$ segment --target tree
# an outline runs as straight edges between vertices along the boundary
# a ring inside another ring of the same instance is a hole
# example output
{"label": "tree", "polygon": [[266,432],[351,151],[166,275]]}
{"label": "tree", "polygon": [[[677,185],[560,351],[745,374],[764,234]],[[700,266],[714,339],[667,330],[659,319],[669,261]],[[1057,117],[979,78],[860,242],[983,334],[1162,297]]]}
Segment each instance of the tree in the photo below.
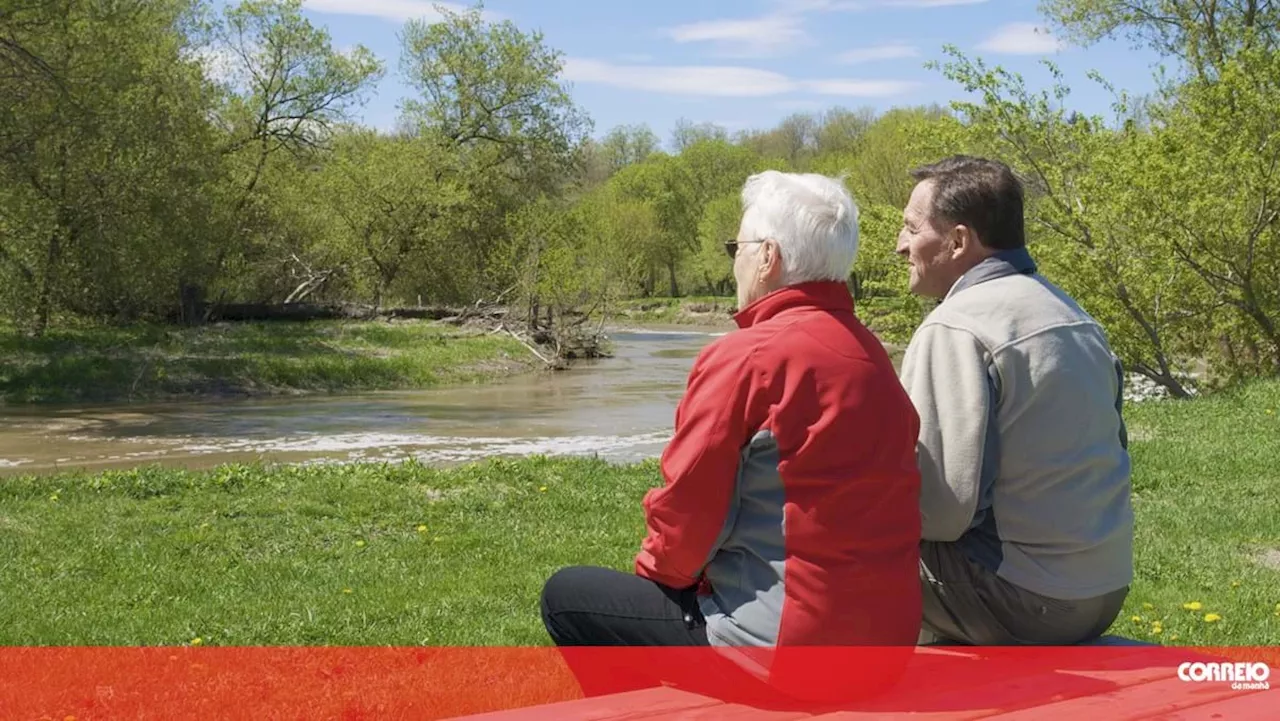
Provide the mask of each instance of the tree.
{"label": "tree", "polygon": [[204,238],[202,219],[208,217],[208,198],[203,192],[216,173],[209,152],[212,140],[205,113],[210,97],[197,66],[185,61],[186,39],[180,28],[194,9],[190,3],[174,0],[145,3],[95,3],[82,0],[16,3],[0,16],[0,92],[7,100],[0,105],[0,225],[6,229],[0,240],[0,273],[5,291],[5,308],[31,332],[42,334],[59,311],[127,319],[156,310],[187,238]]}
{"label": "tree", "polygon": [[545,46],[541,33],[524,33],[510,21],[488,23],[477,6],[465,12],[442,10],[443,20],[433,23],[413,20],[406,24],[402,38],[401,69],[419,96],[405,101],[401,115],[423,141],[434,144],[437,159],[423,170],[435,184],[470,198],[465,207],[456,206],[432,242],[465,251],[456,255],[447,278],[420,265],[410,269],[418,286],[429,291],[448,280],[460,294],[501,293],[512,279],[487,272],[491,255],[510,228],[507,218],[538,196],[561,197],[581,177],[582,145],[592,125],[560,83],[561,54]]}
{"label": "tree", "polygon": [[658,272],[666,271],[669,296],[680,296],[679,276],[683,261],[698,250],[698,224],[702,213],[694,178],[688,165],[678,156],[657,155],[642,163],[628,167],[616,174],[610,184],[623,198],[647,204],[655,215],[658,234],[632,246],[633,257],[639,266],[645,269],[643,292],[647,295],[654,293]]}
{"label": "tree", "polygon": [[[1138,133],[1115,133],[1098,117],[1088,118],[1064,110],[1063,101],[1070,92],[1060,81],[1049,91],[1034,94],[1027,90],[1021,76],[998,68],[990,70],[979,60],[969,60],[952,47],[947,50],[956,59],[944,66],[945,75],[982,100],[952,104],[966,118],[969,147],[1005,160],[1021,172],[1029,193],[1028,221],[1037,257],[1046,274],[1072,292],[1106,327],[1126,366],[1164,386],[1177,398],[1189,395],[1186,379],[1193,350],[1204,333],[1204,315],[1188,311],[1187,299],[1194,297],[1189,275],[1175,260],[1167,238],[1150,226],[1141,195],[1134,194],[1135,178],[1146,172],[1144,161],[1151,139]],[[1051,63],[1045,63],[1057,78],[1061,76]]]}
{"label": "tree", "polygon": [[225,9],[222,17],[208,32],[212,41],[202,49],[203,57],[216,59],[217,79],[227,96],[217,119],[228,135],[223,151],[236,179],[236,190],[227,210],[232,237],[189,258],[182,278],[183,318],[197,321],[208,283],[218,281],[232,255],[249,252],[255,235],[261,236],[271,210],[258,192],[271,160],[282,152],[297,158],[326,147],[336,124],[349,119],[349,112],[363,102],[365,93],[384,75],[384,65],[366,48],[358,45],[347,54],[334,49],[328,32],[315,27],[301,15],[302,0],[247,0]]}
{"label": "tree", "polygon": [[1162,232],[1170,238],[1174,255],[1200,279],[1215,302],[1233,310],[1244,327],[1229,327],[1216,334],[1220,345],[1201,349],[1206,356],[1222,349],[1230,375],[1280,374],[1280,118],[1274,110],[1280,106],[1280,60],[1275,53],[1253,49],[1240,52],[1222,65],[1216,82],[1189,81],[1158,113],[1154,151],[1147,157],[1149,185],[1143,186]]}
{"label": "tree", "polygon": [[525,33],[509,20],[490,24],[482,19],[480,6],[461,13],[442,9],[443,21],[432,23],[410,19],[403,32],[402,70],[409,84],[421,95],[404,102],[403,115],[432,130],[435,137],[452,151],[463,152],[483,147],[490,151],[477,169],[482,172],[501,166],[514,177],[559,184],[576,151],[590,129],[590,121],[575,104],[558,78],[562,68],[562,55],[546,46],[540,33]]}
{"label": "tree", "polygon": [[324,198],[340,220],[347,267],[367,282],[375,308],[381,306],[412,267],[416,267],[415,283],[428,287],[428,300],[452,300],[466,293],[450,286],[468,275],[458,267],[468,257],[467,248],[451,245],[455,237],[450,228],[471,197],[447,167],[454,161],[433,140],[416,137],[387,137],[365,130],[352,133],[340,139],[334,156],[324,169]]}
{"label": "tree", "polygon": [[[1275,57],[1280,34],[1280,4],[1266,0],[1229,0],[1207,3],[1196,0],[1049,0],[1042,8],[1065,33],[1083,43],[1122,34],[1182,61],[1186,75],[1161,81],[1157,93],[1125,127],[1141,126],[1153,138],[1137,183],[1150,217],[1168,239],[1173,257],[1203,283],[1208,299],[1193,312],[1212,313],[1212,339],[1204,338],[1196,350],[1203,357],[1216,359],[1229,378],[1280,371],[1280,303],[1275,289],[1280,285],[1277,232],[1280,147],[1280,125],[1275,110],[1280,99],[1280,66]],[[1229,320],[1219,310],[1225,307],[1235,311]]]}
{"label": "tree", "polygon": [[629,165],[641,162],[659,150],[660,142],[656,134],[646,125],[625,125],[613,128],[603,139],[601,146],[610,174],[614,173]]}
{"label": "tree", "polygon": [[1073,0],[1041,0],[1040,9],[1065,36],[1083,44],[1090,44],[1104,38],[1122,35],[1141,45],[1152,47],[1164,55],[1179,58],[1202,80],[1214,79],[1230,57],[1241,51],[1254,50],[1265,54],[1275,51],[1280,32],[1280,4],[1270,0]]}
{"label": "tree", "polygon": [[707,122],[696,124],[686,118],[680,118],[676,122],[672,131],[670,142],[671,150],[675,153],[679,153],[694,143],[704,140],[728,140],[729,136],[726,129],[713,123]]}
{"label": "tree", "polygon": [[840,107],[835,107],[824,112],[820,119],[815,141],[815,153],[820,156],[835,153],[852,153],[860,151],[864,148],[865,134],[876,121],[876,114],[872,108],[863,108],[857,111],[853,111]]}

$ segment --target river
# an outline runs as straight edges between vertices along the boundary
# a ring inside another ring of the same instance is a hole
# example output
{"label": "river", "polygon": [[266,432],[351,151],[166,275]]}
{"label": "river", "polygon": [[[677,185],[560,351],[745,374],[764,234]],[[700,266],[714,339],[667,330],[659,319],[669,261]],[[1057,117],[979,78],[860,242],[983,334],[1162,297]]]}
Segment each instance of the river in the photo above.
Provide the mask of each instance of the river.
{"label": "river", "polygon": [[615,345],[613,358],[578,363],[572,370],[524,375],[484,385],[349,395],[97,406],[5,408],[0,419],[0,476],[81,468],[96,470],[150,464],[197,468],[232,462],[318,462],[402,460],[411,457],[433,464],[450,464],[497,456],[582,454],[623,462],[658,456],[668,437],[691,364],[698,351],[725,330],[682,328],[617,329],[609,334]]}
{"label": "river", "polygon": [[630,462],[658,456],[670,435],[676,409],[696,353],[726,330],[680,326],[612,330],[613,358],[581,362],[568,371],[528,374],[482,385],[378,393],[94,406],[5,408],[0,418],[0,477],[74,469],[100,470],[153,464],[194,469],[232,462],[277,462],[296,463],[418,460],[435,465],[448,465],[496,456],[553,455],[595,455],[614,462]]}

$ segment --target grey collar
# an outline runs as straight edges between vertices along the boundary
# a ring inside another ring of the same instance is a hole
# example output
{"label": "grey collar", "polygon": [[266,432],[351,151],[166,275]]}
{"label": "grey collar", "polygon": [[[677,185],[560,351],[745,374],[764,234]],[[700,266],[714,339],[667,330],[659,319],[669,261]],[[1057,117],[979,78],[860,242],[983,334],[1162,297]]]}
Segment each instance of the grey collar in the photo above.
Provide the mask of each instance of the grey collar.
{"label": "grey collar", "polygon": [[964,289],[995,279],[1018,274],[1034,274],[1037,268],[1031,256],[1025,247],[1000,251],[982,261],[967,272],[954,284],[943,300],[943,302]]}

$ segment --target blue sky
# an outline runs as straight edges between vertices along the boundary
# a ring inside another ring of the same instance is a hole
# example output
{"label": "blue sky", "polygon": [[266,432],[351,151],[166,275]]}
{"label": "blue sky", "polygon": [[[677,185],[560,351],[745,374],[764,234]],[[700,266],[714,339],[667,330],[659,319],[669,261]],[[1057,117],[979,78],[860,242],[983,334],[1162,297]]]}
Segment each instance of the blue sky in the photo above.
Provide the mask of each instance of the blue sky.
{"label": "blue sky", "polygon": [[[1083,112],[1109,115],[1110,97],[1085,74],[1097,69],[1117,87],[1139,93],[1151,89],[1154,56],[1116,40],[1088,48],[1068,47],[1046,33],[1034,0],[630,0],[489,0],[483,7],[496,19],[509,19],[523,29],[541,31],[547,44],[565,54],[564,76],[576,101],[593,117],[597,137],[617,125],[646,123],[666,142],[677,119],[720,124],[731,131],[772,126],[791,113],[823,110],[834,106],[883,108],[948,101],[964,96],[962,90],[922,64],[940,56],[943,44],[954,44],[967,54],[1023,74],[1033,88],[1043,87],[1050,77],[1038,62],[1048,57],[1061,67],[1073,92],[1068,105]],[[407,17],[438,18],[430,0],[305,0],[305,13],[316,24],[326,26],[338,48],[364,44],[387,63],[388,74],[360,113],[365,124],[393,128],[399,101],[411,92],[399,77],[399,32]],[[440,3],[456,10],[464,5]]]}

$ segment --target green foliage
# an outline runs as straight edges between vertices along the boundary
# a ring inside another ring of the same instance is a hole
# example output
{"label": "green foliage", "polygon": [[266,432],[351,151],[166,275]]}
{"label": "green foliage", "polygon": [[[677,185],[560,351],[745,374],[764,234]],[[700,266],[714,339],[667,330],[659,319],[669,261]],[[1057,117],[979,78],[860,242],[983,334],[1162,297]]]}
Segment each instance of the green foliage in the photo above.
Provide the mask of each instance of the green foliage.
{"label": "green foliage", "polygon": [[619,125],[593,140],[590,119],[574,104],[562,77],[563,55],[509,20],[487,22],[481,7],[442,11],[438,22],[409,21],[402,27],[399,66],[411,90],[394,133],[351,125],[350,116],[386,69],[366,48],[338,52],[327,33],[306,21],[300,0],[248,0],[217,10],[206,0],[164,0],[141,4],[16,1],[0,19],[0,184],[0,308],[8,321],[33,334],[71,321],[201,320],[209,304],[236,302],[363,301],[375,304],[511,302],[530,319],[597,316],[622,297],[733,295],[733,278],[721,244],[737,231],[740,187],[750,174],[769,168],[842,176],[862,211],[862,251],[851,273],[856,295],[885,333],[904,339],[927,307],[905,290],[905,268],[893,251],[898,216],[913,186],[910,169],[954,153],[986,154],[1010,162],[1027,181],[1029,234],[1040,266],[1103,322],[1127,365],[1180,395],[1280,370],[1280,189],[1277,185],[1280,11],[1273,2],[1042,0],[1042,12],[1064,35],[1084,44],[1122,36],[1160,51],[1179,66],[1148,99],[1116,98],[1114,118],[1080,116],[1056,67],[1050,88],[1033,93],[1019,76],[952,51],[941,72],[970,95],[949,108],[929,106],[794,113],[772,127],[730,135],[723,127],[680,120],[666,145],[645,125]]}
{"label": "green foliage", "polygon": [[243,323],[178,329],[154,325],[135,325],[125,329],[93,328],[53,328],[38,339],[0,330],[0,403],[110,402],[215,396],[237,396],[433,387],[441,384],[474,382],[530,370],[535,357],[511,338],[479,335],[429,323]]}
{"label": "green foliage", "polygon": [[[979,99],[954,105],[964,118],[965,145],[1009,160],[1025,174],[1031,194],[1029,212],[1038,257],[1047,270],[1105,324],[1126,364],[1184,397],[1192,389],[1233,383],[1250,376],[1280,374],[1280,207],[1276,206],[1280,133],[1275,108],[1280,101],[1280,68],[1274,49],[1280,34],[1273,3],[1121,2],[1105,0],[1049,0],[1041,5],[1050,18],[1076,39],[1087,43],[1121,33],[1182,61],[1182,76],[1161,82],[1158,94],[1139,107],[1123,95],[1116,99],[1117,123],[1083,117],[1067,109],[1068,91],[1055,67],[1048,65],[1056,80],[1051,91],[1028,93],[1020,76],[967,59],[954,50],[944,73]],[[1201,376],[1194,384],[1187,377],[1198,370]]]}

